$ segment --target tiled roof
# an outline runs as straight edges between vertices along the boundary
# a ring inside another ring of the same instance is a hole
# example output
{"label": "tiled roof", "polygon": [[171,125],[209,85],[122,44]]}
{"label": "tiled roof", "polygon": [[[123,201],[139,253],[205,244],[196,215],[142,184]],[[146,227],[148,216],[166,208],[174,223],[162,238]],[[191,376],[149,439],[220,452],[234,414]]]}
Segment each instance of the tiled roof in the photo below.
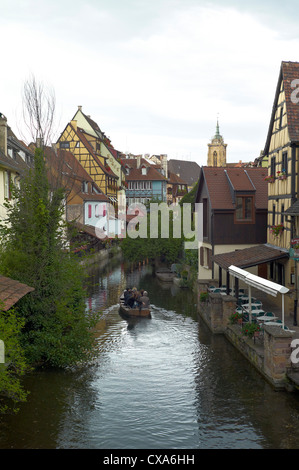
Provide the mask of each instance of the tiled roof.
{"label": "tiled roof", "polygon": [[187,185],[187,183],[181,178],[174,173],[169,171],[168,174],[168,183],[170,184],[174,184]]}
{"label": "tiled roof", "polygon": [[284,85],[285,94],[286,102],[287,118],[289,135],[291,141],[295,142],[299,142],[299,112],[298,103],[293,102],[291,98],[292,92],[298,87],[298,83],[295,88],[291,86],[292,80],[298,80],[299,76],[299,62],[282,62],[281,69],[282,67],[282,77]]}
{"label": "tiled roof", "polygon": [[84,130],[78,127],[77,126],[77,130],[70,124],[72,128],[77,134],[79,138],[85,147],[93,157],[96,163],[97,163],[104,173],[111,177],[119,179],[111,169],[110,170],[105,167],[101,162],[97,155],[95,153],[94,149],[90,143],[87,139],[84,134],[85,132]]}
{"label": "tiled roof", "polygon": [[[63,149],[58,149],[55,151],[50,147],[45,147],[45,154],[51,171],[49,178],[55,184],[56,180],[61,180],[61,181],[69,191],[79,195],[84,200],[109,201],[97,185],[71,152]],[[84,181],[91,183],[98,192],[98,194],[89,192],[88,193],[82,192],[82,182]],[[53,170],[56,170],[54,174]],[[57,174],[59,175],[57,179]]]}
{"label": "tiled roof", "polygon": [[234,209],[232,194],[232,191],[242,191],[247,192],[256,190],[255,195],[255,199],[256,207],[260,209],[265,208],[266,210],[268,203],[268,183],[263,180],[267,174],[267,169],[261,168],[236,168],[214,167],[203,167],[203,176],[206,182],[207,188],[209,195],[212,209]]}
{"label": "tiled roof", "polygon": [[[137,168],[137,158],[127,158],[122,161],[124,166],[130,168],[129,174],[125,176],[126,181],[143,181],[141,180],[148,181],[166,181],[166,179],[158,170],[159,166],[153,165],[148,162],[144,159],[140,157],[140,166],[141,167]],[[142,167],[147,167],[148,169],[146,175],[142,175]]]}
{"label": "tiled roof", "polygon": [[288,208],[285,212],[286,215],[292,215],[299,216],[299,200],[298,200]]}
{"label": "tiled roof", "polygon": [[292,93],[295,92],[295,97],[297,97],[296,89],[298,85],[292,87],[291,85],[293,81],[299,78],[299,62],[290,62],[282,61],[278,80],[276,90],[271,116],[264,152],[267,156],[269,148],[273,127],[274,119],[277,108],[277,102],[280,91],[282,80],[284,87],[286,104],[287,122],[290,142],[299,142],[299,104],[292,100]]}
{"label": "tiled roof", "polygon": [[196,184],[199,178],[201,168],[196,162],[180,160],[170,159],[168,162],[168,170],[178,175],[190,186]]}
{"label": "tiled roof", "polygon": [[247,268],[261,264],[288,257],[288,253],[284,251],[271,247],[267,245],[263,244],[254,247],[246,248],[242,250],[237,250],[232,252],[219,254],[212,256],[212,260],[222,268],[227,270],[229,266],[233,265],[240,268]]}
{"label": "tiled roof", "polygon": [[34,291],[34,288],[29,286],[25,284],[7,277],[0,275],[0,300],[4,304],[0,303],[0,309],[7,311],[19,300],[28,293]]}

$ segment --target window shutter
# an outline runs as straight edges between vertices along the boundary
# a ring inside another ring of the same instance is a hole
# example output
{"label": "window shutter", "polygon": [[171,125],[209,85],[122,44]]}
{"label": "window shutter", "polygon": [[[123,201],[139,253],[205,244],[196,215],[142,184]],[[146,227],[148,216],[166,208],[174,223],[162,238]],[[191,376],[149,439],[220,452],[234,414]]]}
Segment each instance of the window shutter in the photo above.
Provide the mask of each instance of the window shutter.
{"label": "window shutter", "polygon": [[91,218],[92,214],[92,207],[90,203],[88,206],[88,218]]}

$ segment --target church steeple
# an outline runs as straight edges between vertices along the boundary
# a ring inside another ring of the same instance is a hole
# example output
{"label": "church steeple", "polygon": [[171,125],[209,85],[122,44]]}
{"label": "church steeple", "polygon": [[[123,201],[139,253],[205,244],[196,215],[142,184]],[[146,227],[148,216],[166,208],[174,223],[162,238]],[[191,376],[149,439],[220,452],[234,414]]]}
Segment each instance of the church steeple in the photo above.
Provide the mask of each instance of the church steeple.
{"label": "church steeple", "polygon": [[217,139],[221,139],[223,137],[220,135],[219,128],[219,122],[217,117],[216,132],[215,137],[213,138]]}
{"label": "church steeple", "polygon": [[222,136],[220,133],[219,124],[219,120],[217,116],[216,131],[214,136],[212,137],[211,142],[208,146],[209,147],[208,152],[208,160],[207,165],[209,166],[222,167],[226,166],[226,150],[227,144],[225,144]]}

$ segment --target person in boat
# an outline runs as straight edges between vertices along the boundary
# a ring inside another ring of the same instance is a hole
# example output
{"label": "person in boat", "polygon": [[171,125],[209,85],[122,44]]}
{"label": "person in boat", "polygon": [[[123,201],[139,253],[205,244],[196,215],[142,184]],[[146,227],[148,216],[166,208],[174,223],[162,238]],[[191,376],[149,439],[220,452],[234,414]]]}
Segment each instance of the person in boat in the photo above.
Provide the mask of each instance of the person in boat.
{"label": "person in boat", "polygon": [[124,292],[124,304],[127,305],[128,299],[131,297],[132,293],[131,288],[126,288],[126,290]]}
{"label": "person in boat", "polygon": [[148,296],[148,292],[147,291],[143,291],[143,295],[141,296],[140,296],[139,300],[141,304],[141,308],[148,309],[150,306],[150,301]]}

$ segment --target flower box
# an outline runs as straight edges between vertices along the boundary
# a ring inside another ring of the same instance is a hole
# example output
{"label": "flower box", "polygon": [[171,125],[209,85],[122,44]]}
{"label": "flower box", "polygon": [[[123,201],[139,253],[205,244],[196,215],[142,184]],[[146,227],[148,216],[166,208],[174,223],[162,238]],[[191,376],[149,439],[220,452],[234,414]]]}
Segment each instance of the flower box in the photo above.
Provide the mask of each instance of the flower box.
{"label": "flower box", "polygon": [[269,183],[274,183],[275,179],[276,178],[272,175],[265,177],[264,180],[265,181]]}
{"label": "flower box", "polygon": [[279,180],[285,180],[287,177],[285,170],[281,170],[283,171],[277,171],[277,176]]}
{"label": "flower box", "polygon": [[283,224],[279,224],[277,225],[273,225],[270,230],[270,232],[275,236],[273,237],[277,237],[281,235],[284,229],[284,228]]}

